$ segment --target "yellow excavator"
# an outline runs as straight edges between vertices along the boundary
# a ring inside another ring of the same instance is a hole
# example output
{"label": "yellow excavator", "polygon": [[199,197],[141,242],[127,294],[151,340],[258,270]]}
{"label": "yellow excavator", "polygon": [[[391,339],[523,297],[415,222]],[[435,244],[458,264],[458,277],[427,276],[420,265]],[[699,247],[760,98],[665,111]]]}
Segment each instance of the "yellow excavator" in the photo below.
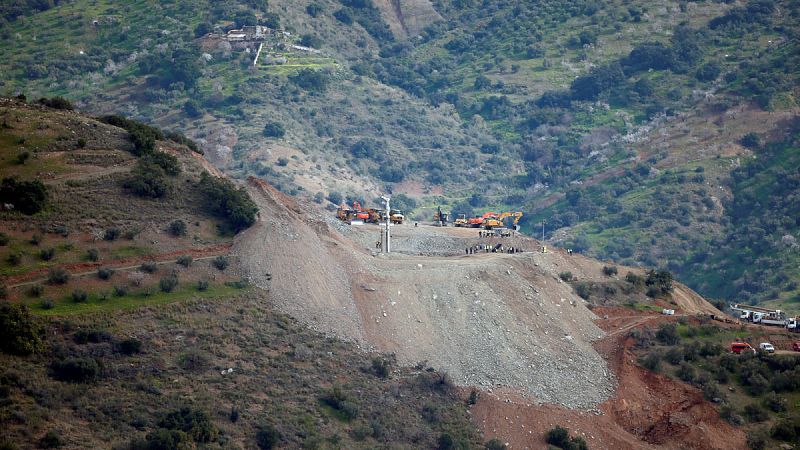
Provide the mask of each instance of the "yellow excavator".
{"label": "yellow excavator", "polygon": [[454,226],[457,227],[467,227],[468,225],[468,221],[465,214],[458,214],[458,216],[454,221]]}
{"label": "yellow excavator", "polygon": [[391,209],[393,210],[390,210],[390,219],[391,223],[396,224],[402,224],[404,221],[404,216],[402,212],[403,211]]}
{"label": "yellow excavator", "polygon": [[504,212],[499,215],[492,215],[485,218],[481,224],[484,229],[490,230],[494,228],[499,228],[505,226],[505,220],[510,217],[514,218],[513,223],[513,229],[518,231],[518,224],[522,216],[522,212]]}
{"label": "yellow excavator", "polygon": [[434,214],[433,220],[435,226],[447,226],[447,222],[449,221],[449,213],[442,211],[440,206],[437,206],[437,210]]}

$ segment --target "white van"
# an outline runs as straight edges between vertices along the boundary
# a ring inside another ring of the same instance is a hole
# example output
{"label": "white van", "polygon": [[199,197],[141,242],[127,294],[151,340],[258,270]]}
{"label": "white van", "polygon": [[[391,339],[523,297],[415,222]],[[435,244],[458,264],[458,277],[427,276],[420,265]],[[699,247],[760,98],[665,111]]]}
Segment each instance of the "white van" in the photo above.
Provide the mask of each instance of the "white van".
{"label": "white van", "polygon": [[774,353],[775,351],[774,346],[770,343],[760,343],[759,348],[759,349],[768,353]]}

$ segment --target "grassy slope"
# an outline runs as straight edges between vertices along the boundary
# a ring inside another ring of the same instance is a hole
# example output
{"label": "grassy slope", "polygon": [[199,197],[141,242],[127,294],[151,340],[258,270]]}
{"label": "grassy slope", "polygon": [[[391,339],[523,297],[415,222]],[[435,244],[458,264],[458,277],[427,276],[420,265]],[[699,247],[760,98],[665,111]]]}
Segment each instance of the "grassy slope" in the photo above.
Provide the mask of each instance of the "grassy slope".
{"label": "grassy slope", "polygon": [[[201,169],[187,149],[175,148],[184,169],[165,200],[147,200],[134,197],[119,186],[134,162],[125,132],[71,112],[44,109],[6,101],[0,111],[8,126],[1,130],[0,175],[44,179],[51,194],[47,209],[31,217],[3,211],[0,222],[9,242],[0,248],[2,284],[36,269],[68,267],[73,275],[63,286],[36,280],[48,274],[34,275],[33,282],[5,291],[10,302],[27,304],[45,327],[45,352],[27,358],[0,354],[0,407],[1,443],[34,448],[46,431],[56,432],[64,445],[86,448],[125,446],[133,439],[145,437],[171,411],[185,405],[208,413],[221,434],[210,446],[253,447],[257,428],[268,423],[278,429],[280,445],[325,448],[372,448],[376,446],[433,447],[444,432],[467,447],[479,446],[480,438],[469,423],[461,397],[433,371],[393,370],[388,378],[377,377],[371,368],[373,355],[365,355],[351,345],[311,332],[269,309],[269,296],[237,281],[231,270],[221,271],[211,266],[210,256],[197,257],[188,268],[174,263],[177,252],[220,247],[232,238],[215,232],[218,220],[205,213],[203,195],[194,185]],[[51,378],[50,364],[71,357],[93,358],[103,366],[99,380],[87,383],[67,383]],[[102,330],[113,336],[112,341],[76,345],[74,338],[77,330]],[[143,342],[143,351],[128,357],[116,351],[114,343],[131,337]],[[336,386],[349,404],[346,414],[321,401]],[[183,237],[168,236],[164,229],[175,217],[187,221],[189,234]],[[153,258],[161,261],[154,273],[135,278],[140,262]],[[109,242],[97,237],[113,226],[133,235]],[[177,275],[179,285],[169,293],[159,289],[159,279]],[[34,155],[23,165],[11,162],[24,146]],[[100,280],[94,271],[100,266],[118,269],[108,280]],[[38,255],[42,248],[56,248],[56,257],[44,262]],[[90,249],[98,249],[99,266],[86,259]],[[19,265],[11,265],[7,255],[18,252],[23,255]],[[76,302],[71,297],[78,291],[87,292],[87,300]],[[219,371],[233,366],[235,375],[222,376]],[[233,407],[240,413],[234,423],[228,418]],[[201,279],[208,283],[208,289],[196,288]],[[77,139],[86,139],[85,147],[77,146]]]}

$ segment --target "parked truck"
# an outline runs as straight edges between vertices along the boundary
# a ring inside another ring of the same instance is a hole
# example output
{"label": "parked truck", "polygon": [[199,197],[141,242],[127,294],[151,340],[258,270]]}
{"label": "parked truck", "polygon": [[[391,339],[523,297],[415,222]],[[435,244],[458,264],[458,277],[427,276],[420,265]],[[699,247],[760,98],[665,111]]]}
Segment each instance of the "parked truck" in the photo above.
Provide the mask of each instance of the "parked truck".
{"label": "parked truck", "polygon": [[755,306],[735,304],[730,306],[731,310],[737,314],[739,319],[749,321],[757,324],[786,327],[787,325],[787,319],[783,311]]}

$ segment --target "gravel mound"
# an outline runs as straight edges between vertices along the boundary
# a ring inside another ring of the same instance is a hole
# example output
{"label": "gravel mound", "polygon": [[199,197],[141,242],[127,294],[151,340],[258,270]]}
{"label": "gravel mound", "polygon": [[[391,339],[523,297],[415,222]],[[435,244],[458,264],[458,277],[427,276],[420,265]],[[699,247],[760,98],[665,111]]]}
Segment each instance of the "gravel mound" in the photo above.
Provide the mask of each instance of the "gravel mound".
{"label": "gravel mound", "polygon": [[[260,288],[269,289],[276,307],[314,328],[360,344],[362,348],[395,353],[402,364],[411,366],[423,361],[448,373],[455,384],[486,389],[507,388],[520,392],[536,402],[551,402],[573,408],[593,408],[613,394],[614,377],[591,343],[604,335],[593,323],[594,315],[556,274],[568,263],[559,253],[485,254],[463,255],[465,247],[488,239],[478,239],[477,230],[472,230],[406,225],[393,228],[395,253],[384,255],[373,252],[380,229],[374,225],[350,226],[330,218],[311,218],[304,209],[265,184],[251,182],[250,192],[261,209],[260,222],[239,237],[233,248],[242,263],[243,275]],[[536,241],[520,237],[497,242],[526,242],[527,248],[536,248]],[[580,267],[572,271],[581,276]]]}

